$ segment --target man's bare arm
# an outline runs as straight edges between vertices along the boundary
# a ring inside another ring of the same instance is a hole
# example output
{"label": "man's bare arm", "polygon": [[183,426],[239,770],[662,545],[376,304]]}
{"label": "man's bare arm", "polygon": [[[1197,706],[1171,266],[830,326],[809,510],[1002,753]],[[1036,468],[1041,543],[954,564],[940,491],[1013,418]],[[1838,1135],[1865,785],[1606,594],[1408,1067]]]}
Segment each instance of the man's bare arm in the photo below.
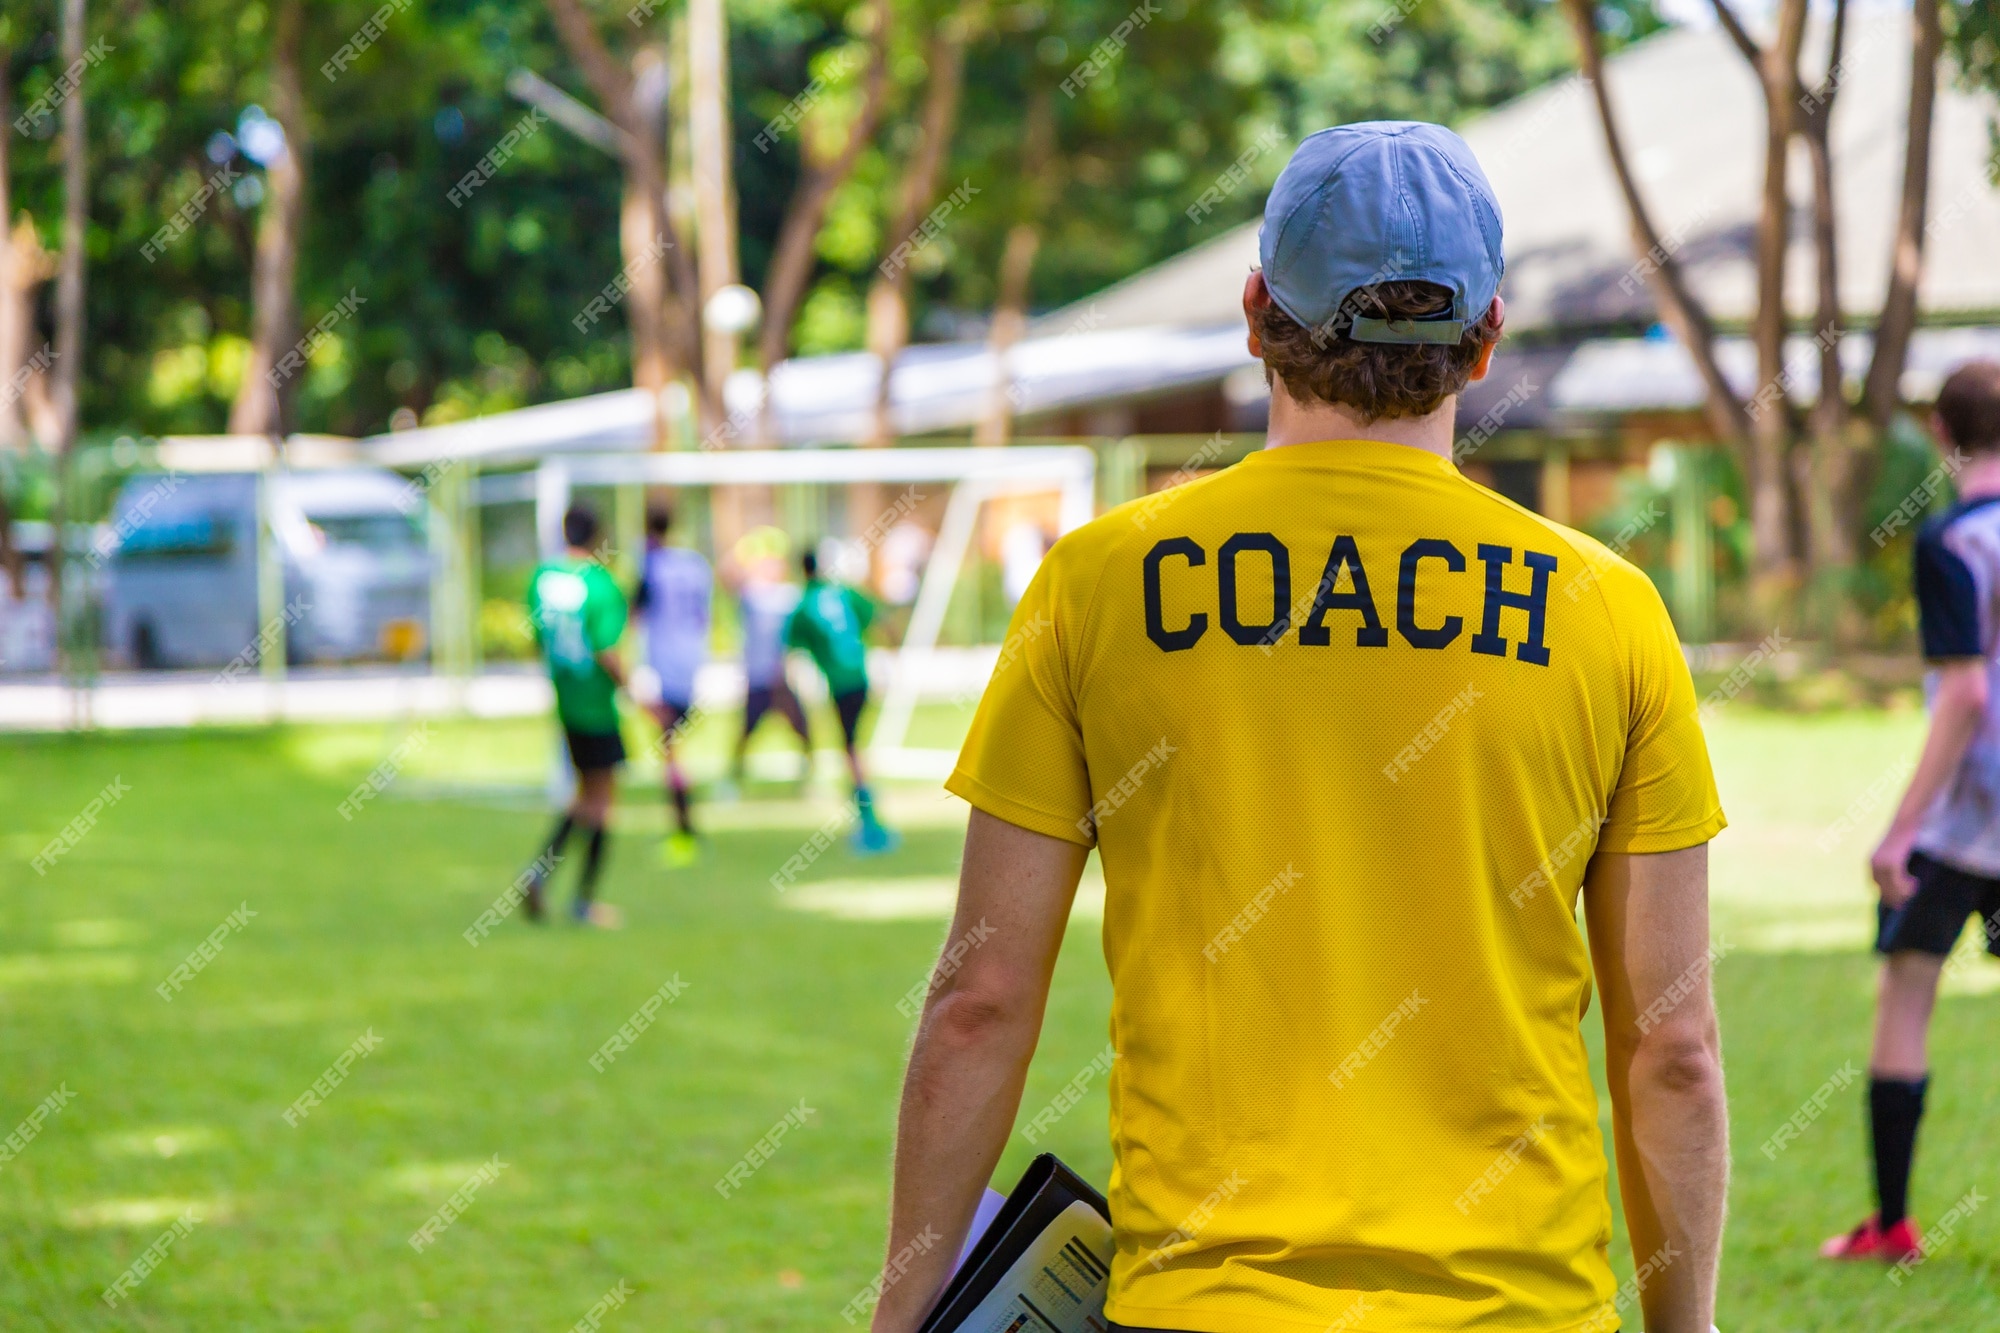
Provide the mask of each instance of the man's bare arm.
{"label": "man's bare arm", "polygon": [[1587,923],[1601,998],[1619,1180],[1637,1265],[1653,1267],[1641,1286],[1640,1299],[1649,1333],[1708,1333],[1714,1317],[1717,1273],[1728,1180],[1728,1125],[1718,1030],[1711,991],[1707,851],[1707,845],[1661,854],[1600,854],[1591,863],[1585,885]]}
{"label": "man's bare arm", "polygon": [[1915,891],[1915,882],[1907,870],[1907,862],[1922,821],[1934,800],[1955,777],[1966,750],[1984,722],[1988,691],[1987,666],[1983,659],[1954,659],[1941,664],[1937,691],[1932,702],[1931,720],[1921,756],[1887,832],[1871,856],[1871,872],[1886,906],[1893,910],[1902,906]]}
{"label": "man's bare arm", "polygon": [[1088,852],[1077,845],[1020,828],[974,809],[968,829],[956,912],[948,943],[977,938],[952,976],[934,979],[909,1062],[898,1123],[887,1270],[872,1327],[875,1333],[913,1333],[940,1290],[1010,1133],[1043,1019],[1048,990],[1073,897]]}

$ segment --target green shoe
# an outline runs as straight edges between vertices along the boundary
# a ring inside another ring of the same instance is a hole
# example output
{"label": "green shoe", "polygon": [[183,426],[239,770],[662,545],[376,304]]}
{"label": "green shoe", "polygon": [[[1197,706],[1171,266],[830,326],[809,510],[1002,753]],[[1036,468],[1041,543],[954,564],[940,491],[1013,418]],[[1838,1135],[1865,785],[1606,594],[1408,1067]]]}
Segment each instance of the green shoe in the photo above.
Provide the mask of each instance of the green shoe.
{"label": "green shoe", "polygon": [[663,865],[670,869],[681,869],[692,865],[699,859],[700,849],[698,839],[690,832],[675,832],[668,837],[661,847],[661,858]]}

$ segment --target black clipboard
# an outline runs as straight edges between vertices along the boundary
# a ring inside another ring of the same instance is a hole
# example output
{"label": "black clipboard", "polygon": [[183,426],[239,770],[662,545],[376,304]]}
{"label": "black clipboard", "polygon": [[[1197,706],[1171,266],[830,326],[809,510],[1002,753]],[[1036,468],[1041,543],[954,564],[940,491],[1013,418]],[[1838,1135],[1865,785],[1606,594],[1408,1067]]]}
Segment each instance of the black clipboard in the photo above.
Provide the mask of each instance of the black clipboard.
{"label": "black clipboard", "polygon": [[[918,1333],[956,1333],[1000,1288],[1022,1259],[1039,1245],[1051,1245],[1043,1237],[1054,1228],[1063,1228],[1040,1275],[1045,1289],[1056,1293],[1053,1301],[1022,1291],[1020,1333],[1066,1333],[1070,1329],[1105,1329],[1102,1311],[1110,1274],[1109,1211],[1103,1195],[1051,1153],[1036,1156],[921,1325]],[[1076,1205],[1084,1205],[1101,1223],[1101,1239],[1075,1234]]]}

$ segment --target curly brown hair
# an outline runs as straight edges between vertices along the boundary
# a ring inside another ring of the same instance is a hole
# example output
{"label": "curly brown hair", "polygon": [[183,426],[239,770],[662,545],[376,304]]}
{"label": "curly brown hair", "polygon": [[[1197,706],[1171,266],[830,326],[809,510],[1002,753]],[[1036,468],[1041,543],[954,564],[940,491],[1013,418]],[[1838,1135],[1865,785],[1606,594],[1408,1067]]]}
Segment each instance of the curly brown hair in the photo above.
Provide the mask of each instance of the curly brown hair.
{"label": "curly brown hair", "polygon": [[1425,281],[1395,280],[1355,290],[1330,322],[1314,330],[1304,327],[1273,302],[1258,308],[1251,324],[1261,343],[1267,381],[1281,378],[1290,396],[1302,402],[1337,403],[1354,409],[1367,421],[1425,416],[1466,386],[1483,350],[1501,336],[1483,312],[1457,344],[1386,344],[1354,341],[1347,335],[1353,318],[1414,319],[1449,317],[1451,289]]}

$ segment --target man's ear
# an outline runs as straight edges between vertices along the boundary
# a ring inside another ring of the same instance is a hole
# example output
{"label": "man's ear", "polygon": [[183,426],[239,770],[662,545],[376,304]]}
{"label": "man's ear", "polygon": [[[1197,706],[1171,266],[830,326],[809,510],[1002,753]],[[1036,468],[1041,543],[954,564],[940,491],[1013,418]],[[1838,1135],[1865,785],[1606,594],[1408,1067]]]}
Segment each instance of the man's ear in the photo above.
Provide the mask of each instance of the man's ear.
{"label": "man's ear", "polygon": [[1248,328],[1247,346],[1250,357],[1262,359],[1261,341],[1257,332],[1259,315],[1272,304],[1272,299],[1262,271],[1254,268],[1247,276],[1243,294],[1243,307]]}
{"label": "man's ear", "polygon": [[[1471,372],[1470,379],[1481,380],[1488,374],[1494,349],[1498,344],[1498,338],[1485,345]],[[1487,312],[1485,320],[1497,333],[1503,329],[1505,309],[1503,299],[1496,294]]]}

